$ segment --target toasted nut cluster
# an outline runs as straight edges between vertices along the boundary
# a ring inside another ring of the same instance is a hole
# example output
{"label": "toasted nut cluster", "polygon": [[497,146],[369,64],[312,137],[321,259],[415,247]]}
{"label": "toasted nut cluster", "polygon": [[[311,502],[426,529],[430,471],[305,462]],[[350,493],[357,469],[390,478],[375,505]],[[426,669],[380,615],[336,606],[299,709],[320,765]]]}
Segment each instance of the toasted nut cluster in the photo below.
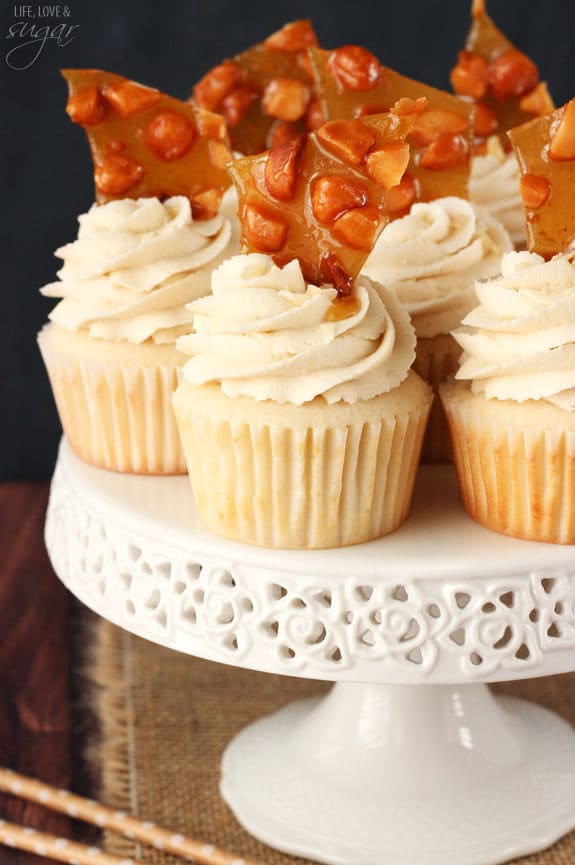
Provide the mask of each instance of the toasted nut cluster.
{"label": "toasted nut cluster", "polygon": [[486,138],[495,133],[498,127],[497,115],[493,109],[483,102],[477,102],[474,121],[474,128],[476,135],[482,138]]}
{"label": "toasted nut cluster", "polygon": [[209,71],[195,86],[193,92],[194,100],[199,107],[212,111],[217,110],[223,102],[224,98],[240,85],[243,80],[244,74],[240,65],[232,60],[228,60]]}
{"label": "toasted nut cluster", "polygon": [[412,205],[418,197],[416,183],[413,177],[406,173],[398,184],[388,191],[385,208],[387,213],[391,216],[398,216],[408,212]]}
{"label": "toasted nut cluster", "polygon": [[342,87],[350,90],[359,91],[371,90],[378,85],[382,71],[381,65],[378,59],[366,49],[357,45],[347,45],[333,51],[329,63],[329,69],[332,75]]}
{"label": "toasted nut cluster", "polygon": [[181,159],[192,147],[197,137],[197,130],[193,123],[186,117],[176,112],[164,110],[156,113],[146,128],[144,135],[147,145],[157,157],[165,161],[171,161]]}
{"label": "toasted nut cluster", "polygon": [[304,115],[310,99],[310,89],[303,83],[295,79],[285,78],[276,78],[269,83],[264,92],[262,99],[262,109],[268,115],[287,122],[301,119]]}
{"label": "toasted nut cluster", "polygon": [[369,151],[373,146],[376,140],[374,133],[362,120],[336,120],[325,123],[317,132],[319,141],[337,157],[352,165],[358,165],[362,163]]}
{"label": "toasted nut cluster", "polygon": [[546,177],[529,174],[525,174],[520,179],[520,191],[523,202],[526,208],[537,209],[543,205],[548,200],[551,190],[551,185],[549,181]]}
{"label": "toasted nut cluster", "polygon": [[124,80],[103,87],[103,95],[111,104],[116,112],[123,119],[148,110],[157,105],[161,98],[161,93],[157,90],[149,88],[129,80]]}
{"label": "toasted nut cluster", "polygon": [[466,43],[466,49],[459,53],[457,63],[451,72],[451,82],[454,92],[476,102],[478,108],[475,119],[475,152],[481,152],[484,147],[486,138],[497,133],[504,149],[509,149],[506,131],[525,122],[534,115],[542,115],[553,109],[553,105],[545,84],[539,81],[539,73],[536,64],[522,52],[515,48],[487,15],[484,0],[474,0],[472,24]]}
{"label": "toasted nut cluster", "polygon": [[[309,48],[318,44],[310,20],[297,20],[286,25],[261,43],[214,67],[193,87],[192,100],[195,105],[220,113],[225,119],[234,149],[246,154],[257,153],[319,125],[318,112],[322,108],[312,99],[313,76],[306,53]],[[294,129],[279,127],[277,121],[296,125]]]}
{"label": "toasted nut cluster", "polygon": [[414,108],[404,104],[405,115],[397,115],[392,111],[360,120],[330,121],[308,136],[300,136],[273,147],[268,153],[237,160],[229,167],[238,189],[243,242],[246,250],[271,253],[279,265],[297,257],[307,280],[318,284],[328,281],[343,295],[349,292],[353,281],[387,219],[386,200],[399,184],[409,160],[409,148],[405,140],[425,105],[425,99]]}
{"label": "toasted nut cluster", "polygon": [[92,126],[97,125],[103,121],[106,115],[108,108],[98,88],[92,85],[81,89],[68,99],[66,110],[73,122],[83,126]]}
{"label": "toasted nut cluster", "polygon": [[451,72],[450,78],[454,91],[461,95],[468,96],[476,100],[482,99],[487,89],[489,72],[487,60],[480,55],[472,53],[468,51],[463,51],[459,53],[457,64]]}
{"label": "toasted nut cluster", "polygon": [[346,212],[352,209],[364,206],[368,200],[368,190],[366,184],[361,181],[336,175],[319,177],[314,183],[311,194],[313,212],[317,220],[324,225],[328,225],[333,222]]}
{"label": "toasted nut cluster", "polygon": [[279,251],[284,245],[288,234],[288,224],[276,214],[268,211],[260,206],[249,205],[245,208],[243,216],[244,220],[243,225],[244,234],[248,243],[263,252],[271,253]]}
{"label": "toasted nut cluster", "polygon": [[117,153],[109,152],[95,168],[95,182],[97,190],[105,195],[116,196],[125,195],[139,183],[144,175],[144,167],[135,160]]}
{"label": "toasted nut cluster", "polygon": [[63,74],[69,84],[68,115],[86,129],[94,159],[94,175],[98,202],[125,196],[156,196],[162,198],[178,194],[188,196],[195,212],[204,218],[215,213],[222,193],[231,184],[225,167],[231,158],[225,125],[222,118],[207,111],[176,100],[156,90],[113,74],[97,70],[65,70]]}
{"label": "toasted nut cluster", "polygon": [[236,127],[243,120],[251,105],[260,98],[260,93],[257,88],[249,84],[244,84],[235,88],[223,98],[221,109],[225,118],[228,127]]}
{"label": "toasted nut cluster", "polygon": [[518,98],[532,91],[539,82],[539,73],[536,65],[523,53],[517,50],[510,50],[496,57],[489,66],[489,81],[495,98],[499,101],[503,101],[513,97]]}
{"label": "toasted nut cluster", "polygon": [[299,162],[304,142],[303,137],[299,136],[272,148],[266,161],[264,179],[267,190],[272,197],[280,201],[291,201],[295,195],[298,176]]}
{"label": "toasted nut cluster", "polygon": [[575,159],[575,98],[564,106],[561,117],[552,130],[552,136],[549,148],[549,158],[555,161],[567,161]]}

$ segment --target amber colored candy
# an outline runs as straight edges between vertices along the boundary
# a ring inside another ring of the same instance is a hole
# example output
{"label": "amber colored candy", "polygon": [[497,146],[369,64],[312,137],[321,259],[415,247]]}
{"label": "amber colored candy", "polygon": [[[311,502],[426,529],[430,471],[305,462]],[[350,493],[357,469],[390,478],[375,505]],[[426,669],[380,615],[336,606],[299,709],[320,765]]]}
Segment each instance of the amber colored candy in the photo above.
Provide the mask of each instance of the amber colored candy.
{"label": "amber colored candy", "polygon": [[156,196],[163,199],[173,195],[184,195],[190,199],[196,218],[208,218],[216,213],[222,194],[231,182],[225,166],[232,159],[222,118],[112,73],[98,70],[62,70],[69,89],[67,111],[72,120],[85,128],[92,151],[97,202],[102,203],[116,198]]}
{"label": "amber colored candy", "polygon": [[409,156],[405,139],[425,107],[425,99],[413,104],[405,99],[398,114],[393,111],[360,119],[328,122],[316,131],[279,145],[268,152],[236,160],[229,168],[239,193],[239,214],[242,227],[242,244],[245,252],[267,252],[280,267],[295,258],[299,259],[306,280],[315,284],[334,284],[342,297],[348,295],[353,283],[380,232],[390,218],[386,208],[387,198],[399,188]]}
{"label": "amber colored candy", "polygon": [[509,131],[508,135],[520,167],[521,174],[520,189],[526,212],[526,222],[529,249],[547,258],[567,250],[575,240],[575,138],[575,98],[564,106]]}
{"label": "amber colored candy", "polygon": [[233,149],[245,155],[258,153],[289,137],[285,127],[286,123],[292,124],[291,137],[319,125],[317,104],[313,99],[313,84],[307,60],[307,49],[318,44],[316,35],[309,20],[298,20],[289,23],[260,43],[213,68],[194,87],[191,99],[196,105],[221,114],[226,120]]}
{"label": "amber colored candy", "polygon": [[[401,98],[406,98],[406,111],[420,98],[427,100],[425,110],[420,111],[408,140],[411,155],[406,177],[402,190],[390,198],[395,203],[390,211],[396,216],[406,212],[415,200],[426,201],[449,195],[468,197],[468,185],[472,131],[473,105],[449,94],[408,78],[380,64],[379,60],[364,48],[347,45],[332,52],[314,48],[308,52],[314,71],[316,93],[321,102],[326,118],[335,122],[348,122],[350,118],[365,118],[372,114],[386,111],[393,105],[401,113]],[[402,201],[405,207],[397,209]]]}
{"label": "amber colored candy", "polygon": [[459,53],[457,64],[451,71],[451,81],[454,92],[460,96],[479,103],[476,115],[474,148],[479,151],[487,136],[498,134],[504,150],[509,151],[509,142],[506,136],[508,130],[533,118],[551,111],[554,106],[545,83],[540,81],[538,68],[533,61],[515,47],[497,27],[487,13],[484,0],[472,0],[472,24],[466,42],[465,50]]}

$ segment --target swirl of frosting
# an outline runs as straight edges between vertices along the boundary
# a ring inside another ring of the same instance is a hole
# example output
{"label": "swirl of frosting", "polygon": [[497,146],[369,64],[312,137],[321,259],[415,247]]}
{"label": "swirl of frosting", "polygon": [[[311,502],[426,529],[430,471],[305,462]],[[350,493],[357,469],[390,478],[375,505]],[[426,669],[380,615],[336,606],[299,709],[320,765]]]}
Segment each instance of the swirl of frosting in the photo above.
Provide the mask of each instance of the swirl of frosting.
{"label": "swirl of frosting", "polygon": [[504,154],[502,149],[500,153],[494,152],[475,156],[472,161],[469,185],[469,196],[472,203],[484,207],[490,214],[501,222],[509,234],[516,247],[524,248],[527,244],[524,207],[520,196],[519,179],[519,169],[514,153]]}
{"label": "swirl of frosting", "polygon": [[415,356],[415,335],[407,313],[388,291],[366,278],[357,279],[351,300],[339,300],[334,287],[306,285],[298,260],[293,260],[281,269],[265,254],[236,255],[219,266],[212,276],[212,294],[189,304],[194,316],[194,332],[177,340],[177,349],[192,356],[183,369],[184,379],[196,385],[217,381],[225,394],[300,405],[321,395],[328,403],[368,399],[397,387],[406,377]]}
{"label": "swirl of frosting", "polygon": [[448,197],[413,205],[409,214],[388,224],[380,236],[363,269],[364,274],[382,283],[395,294],[410,314],[418,337],[431,337],[451,331],[475,305],[474,281],[498,274],[501,255],[512,248],[511,241],[502,226],[484,211],[457,197]]}
{"label": "swirl of frosting", "polygon": [[238,250],[238,239],[226,211],[231,203],[223,202],[218,215],[207,221],[193,221],[189,199],[177,195],[162,202],[158,198],[127,199],[115,200],[100,206],[96,205],[79,217],[78,239],[57,250],[55,254],[65,262],[58,273],[59,280],[41,288],[42,294],[63,299],[51,312],[50,319],[67,330],[85,330],[90,336],[113,341],[171,343],[191,328],[192,314],[186,307],[187,303],[209,292],[212,268]]}
{"label": "swirl of frosting", "polygon": [[575,410],[575,253],[561,254],[547,262],[537,254],[525,252],[511,252],[503,257],[501,277],[476,285],[479,304],[463,321],[463,326],[455,331],[453,335],[464,351],[456,378],[471,380],[473,392],[483,392],[487,398],[518,401],[543,399],[568,410]]}

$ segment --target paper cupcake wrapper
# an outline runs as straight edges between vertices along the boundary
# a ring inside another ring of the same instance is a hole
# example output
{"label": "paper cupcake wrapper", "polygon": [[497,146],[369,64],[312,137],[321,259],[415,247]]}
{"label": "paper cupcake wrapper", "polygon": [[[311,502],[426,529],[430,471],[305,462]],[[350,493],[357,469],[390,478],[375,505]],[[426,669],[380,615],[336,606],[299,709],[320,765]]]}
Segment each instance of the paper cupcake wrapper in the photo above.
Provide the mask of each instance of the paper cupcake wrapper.
{"label": "paper cupcake wrapper", "polygon": [[186,474],[186,465],[171,401],[172,395],[178,384],[179,368],[167,365],[143,366],[122,366],[90,361],[60,353],[53,348],[47,335],[41,332],[38,341],[49,376],[64,433],[76,453],[86,461],[103,468],[129,473],[156,474]]}
{"label": "paper cupcake wrapper", "polygon": [[564,428],[550,429],[548,423],[534,423],[533,413],[522,419],[522,404],[505,402],[509,409],[509,421],[505,423],[500,410],[497,417],[491,412],[482,410],[481,403],[487,402],[482,395],[463,401],[456,397],[457,386],[443,390],[442,394],[452,437],[455,464],[464,506],[471,517],[486,528],[515,537],[543,542],[575,544],[575,432]]}
{"label": "paper cupcake wrapper", "polygon": [[422,448],[421,463],[442,463],[451,462],[453,458],[449,433],[444,410],[439,397],[439,386],[450,378],[458,370],[461,348],[452,337],[443,334],[438,338],[427,338],[419,339],[416,346],[416,359],[412,368],[432,387],[435,397],[431,410]]}
{"label": "paper cupcake wrapper", "polygon": [[203,522],[216,533],[252,544],[276,548],[307,549],[350,545],[377,538],[396,529],[407,516],[429,407],[427,403],[400,416],[386,416],[375,422],[359,423],[340,428],[294,428],[215,418],[184,408],[175,397],[176,413],[198,511]]}

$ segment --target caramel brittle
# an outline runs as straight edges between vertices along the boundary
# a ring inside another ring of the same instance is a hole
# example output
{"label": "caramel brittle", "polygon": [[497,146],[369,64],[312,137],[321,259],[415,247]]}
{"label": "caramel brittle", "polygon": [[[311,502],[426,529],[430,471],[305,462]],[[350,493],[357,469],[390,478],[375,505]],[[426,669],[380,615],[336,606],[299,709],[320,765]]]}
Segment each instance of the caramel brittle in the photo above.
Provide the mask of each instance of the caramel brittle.
{"label": "caramel brittle", "polygon": [[239,192],[239,211],[244,252],[268,252],[281,267],[294,258],[299,259],[305,278],[315,284],[333,283],[342,296],[349,294],[353,283],[380,232],[390,217],[386,210],[387,197],[397,188],[409,162],[409,147],[405,140],[425,107],[425,100],[403,100],[388,113],[361,118],[329,121],[314,132],[275,146],[268,152],[235,161],[229,168]]}
{"label": "caramel brittle", "polygon": [[243,154],[259,153],[276,144],[283,143],[304,131],[315,128],[324,121],[313,94],[313,83],[307,61],[306,49],[319,43],[309,20],[299,20],[287,24],[264,41],[213,68],[194,87],[192,98],[198,106],[222,114],[227,124],[233,148]]}
{"label": "caramel brittle", "polygon": [[485,139],[497,133],[505,150],[509,151],[509,142],[506,137],[507,130],[552,110],[554,106],[545,83],[540,81],[538,68],[533,61],[515,47],[496,26],[486,12],[485,0],[472,0],[472,25],[467,38],[465,50],[459,53],[457,64],[451,72],[451,82],[455,93],[476,103],[475,128],[475,151],[482,152],[485,148]]}
{"label": "caramel brittle", "polygon": [[520,189],[525,208],[529,249],[547,258],[568,249],[575,239],[575,98],[564,106],[509,131],[508,135],[520,167],[521,174]]}
{"label": "caramel brittle", "polygon": [[419,116],[408,138],[411,152],[410,164],[401,185],[388,200],[388,207],[397,216],[407,212],[414,200],[426,201],[450,195],[468,198],[469,165],[473,106],[449,94],[403,76],[391,69],[384,67],[374,55],[361,46],[347,45],[330,52],[311,48],[309,54],[325,116],[330,119],[362,117],[387,110],[402,98],[427,99],[427,107]]}
{"label": "caramel brittle", "polygon": [[220,117],[118,75],[98,70],[61,70],[70,88],[66,110],[73,121],[84,127],[92,150],[97,202],[102,203],[116,198],[156,196],[162,199],[174,195],[184,195],[190,199],[196,218],[207,218],[216,214],[223,191],[231,184],[225,165],[232,159],[225,126]]}

